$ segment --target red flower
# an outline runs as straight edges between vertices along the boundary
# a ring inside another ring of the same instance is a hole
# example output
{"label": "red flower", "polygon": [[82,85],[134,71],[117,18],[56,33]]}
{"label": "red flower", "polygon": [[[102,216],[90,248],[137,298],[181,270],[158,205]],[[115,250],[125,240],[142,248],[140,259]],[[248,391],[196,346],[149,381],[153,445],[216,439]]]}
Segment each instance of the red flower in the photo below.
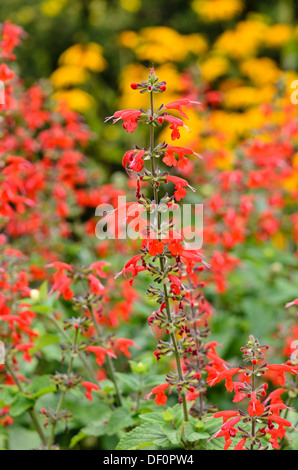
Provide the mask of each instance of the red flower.
{"label": "red flower", "polygon": [[153,388],[151,392],[147,395],[144,398],[144,399],[149,400],[152,394],[156,395],[154,399],[155,403],[158,405],[164,406],[167,401],[167,397],[164,392],[170,385],[169,383],[163,383]]}
{"label": "red flower", "polygon": [[185,99],[180,99],[172,102],[165,105],[163,106],[167,109],[173,109],[178,111],[181,115],[187,119],[188,119],[188,117],[182,110],[182,106],[186,106],[192,104],[201,104],[201,103],[184,98]]}
{"label": "red flower", "polygon": [[285,379],[284,372],[289,372],[293,374],[297,374],[298,372],[292,367],[288,365],[282,364],[274,364],[270,365],[267,365],[266,368],[270,371],[277,374],[276,377],[277,382],[283,387],[285,384]]}
{"label": "red flower", "polygon": [[[178,165],[181,169],[183,169],[187,163],[187,158],[186,160],[185,155],[191,155],[193,154],[201,158],[202,158],[199,154],[195,153],[192,149],[181,147],[179,147],[168,145],[165,151],[165,158],[164,156],[163,161],[166,165],[170,166],[174,166]],[[178,154],[179,158],[178,163],[175,158],[174,154]]]}
{"label": "red flower", "polygon": [[114,343],[115,348],[121,352],[127,357],[130,358],[131,356],[131,354],[129,350],[128,351],[128,347],[136,346],[135,342],[133,340],[125,338],[117,338]]}
{"label": "red flower", "polygon": [[96,355],[96,362],[101,366],[104,364],[106,355],[110,356],[108,357],[116,358],[114,352],[103,347],[97,346],[88,346],[86,349]]}
{"label": "red flower", "polygon": [[152,240],[149,240],[148,246],[149,250],[149,254],[154,257],[158,254],[162,254],[163,253],[164,245],[162,242],[156,239]]}
{"label": "red flower", "polygon": [[234,387],[234,384],[231,377],[239,372],[240,368],[236,368],[228,369],[222,372],[217,372],[215,368],[208,367],[209,374],[207,379],[207,383],[212,387],[213,386],[217,383],[224,379],[227,380],[225,384],[228,391],[233,391]]}
{"label": "red flower", "polygon": [[115,123],[122,118],[123,122],[123,128],[129,133],[133,133],[135,130],[137,126],[137,121],[141,114],[141,111],[128,109],[126,110],[120,110],[114,113],[114,115],[109,117],[105,119],[105,122],[109,120],[110,119],[115,118],[112,123]]}
{"label": "red flower", "polygon": [[186,196],[187,192],[186,191],[185,186],[189,187],[193,192],[196,192],[196,190],[188,184],[188,183],[185,179],[175,176],[168,175],[166,179],[174,184],[175,184],[175,190],[174,195],[176,200],[179,201]]}
{"label": "red flower", "polygon": [[253,392],[251,394],[251,399],[248,406],[247,410],[250,416],[258,416],[262,415],[265,409],[264,405],[257,399],[256,394],[257,393]]}
{"label": "red flower", "polygon": [[81,385],[86,388],[86,390],[85,395],[88,400],[92,401],[92,390],[99,390],[99,389],[98,385],[94,384],[93,383],[88,381],[84,381]]}
{"label": "red flower", "polygon": [[185,130],[189,130],[184,124],[182,120],[173,116],[169,115],[165,115],[164,118],[167,122],[171,124],[170,129],[172,129],[171,138],[173,141],[180,138],[180,133],[178,129],[178,127],[183,127],[187,129]]}

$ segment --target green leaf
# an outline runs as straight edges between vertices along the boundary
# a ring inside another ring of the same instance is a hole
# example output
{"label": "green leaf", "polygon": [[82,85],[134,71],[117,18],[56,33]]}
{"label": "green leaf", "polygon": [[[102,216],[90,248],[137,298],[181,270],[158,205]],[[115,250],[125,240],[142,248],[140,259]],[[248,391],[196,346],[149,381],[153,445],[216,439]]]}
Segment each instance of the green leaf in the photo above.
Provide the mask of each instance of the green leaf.
{"label": "green leaf", "polygon": [[168,447],[171,443],[166,435],[162,432],[159,423],[149,422],[141,425],[142,426],[137,427],[130,432],[124,435],[118,444],[116,450],[137,450],[146,447],[150,446],[155,445],[162,448]]}
{"label": "green leaf", "polygon": [[162,412],[148,412],[150,413],[141,414],[139,415],[140,419],[147,421],[154,422],[164,423],[164,419],[163,414]]}
{"label": "green leaf", "polygon": [[124,408],[120,407],[113,411],[113,412],[106,427],[106,431],[105,431],[107,435],[111,435],[115,434],[120,430],[133,425],[134,421],[127,411]]}
{"label": "green leaf", "polygon": [[37,351],[49,345],[56,344],[60,342],[60,340],[58,336],[49,334],[45,334],[43,335],[38,337],[37,341],[35,343],[34,347],[29,350],[30,354],[34,354]]}
{"label": "green leaf", "polygon": [[195,424],[190,422],[185,422],[181,430],[182,430],[182,435],[184,439],[185,440],[189,442],[193,442],[197,441],[201,439],[207,439],[211,436],[208,433],[204,432],[197,432],[196,429]]}
{"label": "green leaf", "polygon": [[14,426],[9,427],[8,431],[9,445],[9,450],[28,450],[38,448],[40,445],[40,439],[36,431],[29,430],[24,428],[12,425]]}
{"label": "green leaf", "polygon": [[54,311],[54,308],[50,306],[46,305],[37,305],[30,307],[30,311],[31,310],[36,313],[42,314],[46,314],[50,312]]}
{"label": "green leaf", "polygon": [[31,399],[25,396],[20,394],[13,403],[10,410],[10,414],[12,417],[16,417],[21,415],[25,413],[26,411],[34,406],[34,400]]}
{"label": "green leaf", "polygon": [[84,432],[79,432],[77,435],[73,436],[70,442],[69,448],[72,449],[82,440],[87,436]]}

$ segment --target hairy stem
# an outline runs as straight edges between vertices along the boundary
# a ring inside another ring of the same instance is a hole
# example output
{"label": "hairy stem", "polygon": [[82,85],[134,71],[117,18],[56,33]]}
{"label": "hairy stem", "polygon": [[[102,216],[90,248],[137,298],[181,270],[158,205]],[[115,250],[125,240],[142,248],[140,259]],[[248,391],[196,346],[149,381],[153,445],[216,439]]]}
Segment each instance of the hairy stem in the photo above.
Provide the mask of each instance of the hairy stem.
{"label": "hairy stem", "polygon": [[[67,372],[67,382],[69,381],[72,370],[74,358],[73,354],[73,350],[76,348],[78,333],[78,329],[76,329],[75,332],[72,345],[71,355],[69,364]],[[57,421],[54,421],[51,428],[50,436],[48,442],[47,448],[50,450],[53,444],[55,436],[55,432]],[[60,412],[62,408],[64,400],[67,390],[67,386],[66,386],[63,391],[60,397],[56,410],[55,415],[57,416]]]}
{"label": "hairy stem", "polygon": [[[183,382],[183,375],[180,357],[176,338],[174,333],[171,333],[170,336],[172,342],[174,355],[176,361],[178,377],[180,382]],[[150,149],[151,159],[150,157],[152,177],[155,175],[155,159],[153,155],[154,145],[154,128],[152,124],[150,127]],[[169,321],[171,321],[171,315],[168,292],[166,284],[164,284],[164,294],[167,316]],[[184,391],[181,391],[180,394],[182,402],[184,416],[184,420],[188,422],[188,413],[186,399]],[[165,259],[163,255],[159,255],[160,265],[160,269],[164,274]],[[154,198],[156,206],[158,205],[158,189],[153,185]],[[151,91],[150,95],[151,117],[154,113],[153,94]],[[158,214],[158,218],[157,222],[158,226],[158,236],[160,231],[161,225],[161,216],[159,211]]]}
{"label": "hairy stem", "polygon": [[[121,406],[123,405],[123,401],[120,389],[116,375],[114,367],[112,360],[110,356],[106,355],[105,358],[105,362],[108,374],[108,375],[114,384],[115,387],[117,400],[119,405]],[[97,322],[91,305],[89,305],[89,308],[97,335],[98,339],[101,344],[102,340],[103,342],[102,333]]]}

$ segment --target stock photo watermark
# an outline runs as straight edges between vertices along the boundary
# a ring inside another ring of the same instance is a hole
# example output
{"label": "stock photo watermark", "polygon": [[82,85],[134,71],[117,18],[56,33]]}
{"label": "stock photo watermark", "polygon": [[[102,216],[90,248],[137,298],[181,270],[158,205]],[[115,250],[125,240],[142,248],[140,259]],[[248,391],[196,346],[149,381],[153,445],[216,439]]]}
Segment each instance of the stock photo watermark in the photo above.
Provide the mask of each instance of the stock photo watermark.
{"label": "stock photo watermark", "polygon": [[291,82],[291,88],[294,89],[295,89],[291,94],[291,103],[295,105],[297,105],[298,103],[298,80],[295,80]]}
{"label": "stock photo watermark", "polygon": [[101,204],[96,208],[95,215],[100,218],[95,227],[95,235],[99,240],[110,239],[128,239],[132,240],[141,239],[153,239],[158,238],[162,240],[181,240],[183,239],[189,249],[194,248],[198,249],[202,247],[203,241],[203,204],[177,204],[173,203],[167,204],[162,203],[158,204],[151,203],[146,206],[138,203],[127,203],[125,195],[118,197],[118,205],[116,208],[109,204]]}
{"label": "stock photo watermark", "polygon": [[1,79],[0,82],[0,105],[6,104],[5,103],[5,86],[3,81]]}

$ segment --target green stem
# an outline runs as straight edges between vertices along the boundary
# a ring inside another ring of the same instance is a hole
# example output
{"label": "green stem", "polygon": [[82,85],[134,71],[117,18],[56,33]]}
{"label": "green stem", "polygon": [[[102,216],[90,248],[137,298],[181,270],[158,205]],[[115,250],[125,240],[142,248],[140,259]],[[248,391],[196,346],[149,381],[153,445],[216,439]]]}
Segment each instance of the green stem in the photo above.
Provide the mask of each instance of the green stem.
{"label": "green stem", "polygon": [[[95,373],[83,354],[79,352],[78,356],[79,358],[82,362],[87,371],[88,371],[90,378],[98,384],[98,380]],[[61,334],[67,341],[69,344],[70,342],[70,338],[63,328],[61,326],[54,316],[50,315],[47,318],[53,322],[57,329]]]}
{"label": "green stem", "polygon": [[[183,382],[183,375],[180,357],[176,338],[174,333],[171,333],[170,336],[172,342],[174,355],[176,361],[178,377],[180,382]],[[150,149],[151,159],[150,157],[152,177],[155,175],[155,160],[153,155],[152,155],[154,147],[154,128],[152,124],[150,127]],[[169,299],[167,287],[164,283],[164,295],[166,307],[167,317],[170,322],[171,320],[171,316]],[[188,413],[186,399],[184,391],[181,391],[180,394],[182,402],[184,416],[184,420],[188,422]],[[163,255],[160,255],[159,257],[161,270],[164,274],[165,259]],[[156,206],[158,205],[158,192],[157,188],[153,185],[154,198]],[[151,115],[153,116],[154,112],[153,98],[153,94],[151,91],[150,96]],[[158,234],[161,227],[161,219],[160,212],[158,212]]]}
{"label": "green stem", "polygon": [[[253,415],[252,419],[251,434],[251,441],[250,450],[254,450],[254,445],[255,431],[256,419]],[[253,393],[255,390],[255,368],[253,363],[252,365],[252,383],[251,388]]]}
{"label": "green stem", "polygon": [[[47,441],[46,437],[42,428],[38,420],[34,410],[33,408],[27,410],[27,411],[31,418],[35,428],[43,444],[46,445]],[[18,388],[21,393],[25,393],[24,392],[22,385],[14,371],[7,360],[6,361],[6,367],[13,379]]]}
{"label": "green stem", "polygon": [[[76,329],[75,332],[73,341],[72,345],[71,354],[70,360],[67,372],[67,378],[66,382],[68,382],[69,381],[72,370],[74,358],[73,351],[75,350],[77,342],[78,333],[78,329]],[[55,436],[55,432],[57,421],[54,421],[52,425],[47,447],[49,451],[50,450],[53,444]],[[57,416],[60,412],[62,408],[64,400],[67,391],[67,387],[66,385],[60,397],[56,410],[55,414],[57,418]]]}
{"label": "green stem", "polygon": [[[116,391],[117,400],[119,405],[121,406],[123,405],[123,401],[121,393],[117,379],[114,367],[112,360],[107,354],[105,357],[105,362],[108,374],[108,375],[114,384]],[[102,333],[97,322],[91,305],[89,305],[89,308],[95,328],[97,333],[98,339],[101,344],[102,341]]]}

